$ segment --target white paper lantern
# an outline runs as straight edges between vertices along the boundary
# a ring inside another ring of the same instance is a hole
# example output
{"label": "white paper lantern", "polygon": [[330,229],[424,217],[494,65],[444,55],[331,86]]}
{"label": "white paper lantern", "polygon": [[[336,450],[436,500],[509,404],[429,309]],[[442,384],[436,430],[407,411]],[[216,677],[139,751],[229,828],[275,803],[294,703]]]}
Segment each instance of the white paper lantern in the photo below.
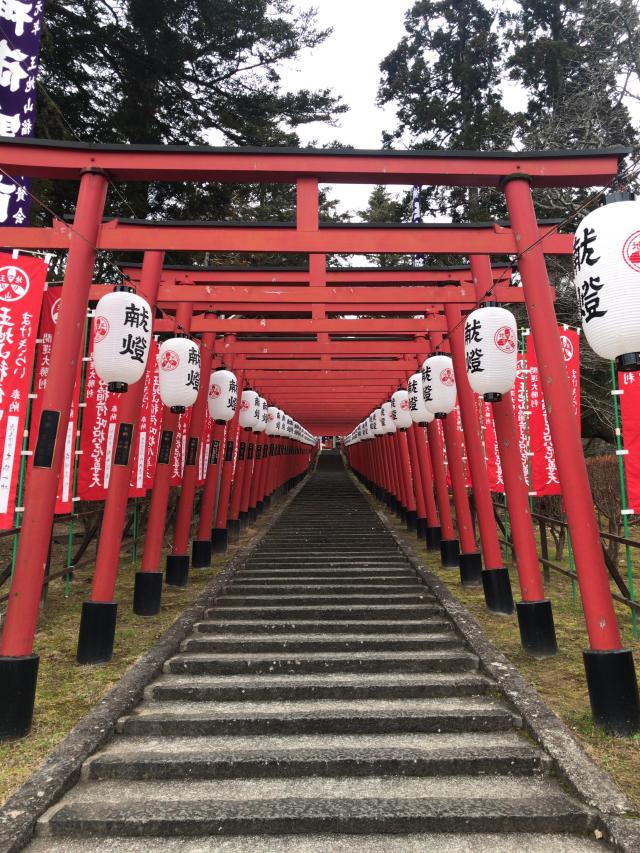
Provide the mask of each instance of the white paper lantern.
{"label": "white paper lantern", "polygon": [[387,402],[382,405],[381,409],[383,430],[385,434],[392,434],[396,432],[396,425],[393,416],[391,402]]}
{"label": "white paper lantern", "polygon": [[182,336],[168,339],[159,346],[158,357],[159,394],[163,404],[170,407],[173,412],[184,412],[186,408],[192,406],[196,401],[200,384],[200,353],[198,345],[186,337]]}
{"label": "white paper lantern", "polygon": [[381,419],[381,409],[377,408],[372,413],[374,425],[373,428],[373,432],[375,436],[380,436],[384,434]]}
{"label": "white paper lantern", "polygon": [[517,342],[517,325],[514,315],[506,309],[496,306],[486,306],[473,311],[466,319],[464,333],[466,370],[470,386],[476,393],[481,394],[490,402],[495,402],[511,390],[516,380],[518,351]]}
{"label": "white paper lantern", "polygon": [[422,373],[415,373],[408,379],[407,388],[409,404],[409,411],[412,421],[423,426],[433,421],[434,417],[433,413],[428,410],[425,405],[423,396]]}
{"label": "white paper lantern", "polygon": [[254,431],[261,433],[265,432],[267,424],[268,414],[268,405],[266,399],[260,396],[260,417],[259,422]]}
{"label": "white paper lantern", "polygon": [[606,359],[620,358],[619,369],[640,369],[640,269],[640,201],[618,201],[601,207],[588,214],[576,229],[574,244],[574,281],[582,318],[582,327],[589,344],[596,353]]}
{"label": "white paper lantern", "polygon": [[278,408],[274,406],[269,406],[268,409],[267,419],[266,434],[272,437],[277,435],[276,428],[277,430],[278,416]]}
{"label": "white paper lantern", "polygon": [[208,408],[211,418],[218,423],[223,423],[231,420],[236,411],[238,399],[238,385],[236,375],[224,368],[211,373],[208,392]]}
{"label": "white paper lantern", "polygon": [[240,405],[239,422],[242,429],[253,430],[258,422],[260,417],[260,412],[259,395],[253,390],[247,389],[242,392]]}
{"label": "white paper lantern", "polygon": [[140,296],[134,293],[129,288],[117,289],[101,298],[97,304],[94,317],[93,360],[96,373],[102,381],[108,383],[109,391],[116,392],[124,392],[128,390],[128,386],[139,381],[145,373],[152,335],[152,314],[149,304]]}
{"label": "white paper lantern", "polygon": [[406,390],[400,389],[393,394],[391,398],[392,411],[395,416],[395,422],[397,429],[405,430],[411,427],[413,423],[410,412],[409,396]]}
{"label": "white paper lantern", "polygon": [[456,392],[455,377],[451,357],[444,355],[434,355],[426,359],[422,366],[423,398],[426,408],[434,414],[436,418],[442,418],[454,410],[456,399]]}

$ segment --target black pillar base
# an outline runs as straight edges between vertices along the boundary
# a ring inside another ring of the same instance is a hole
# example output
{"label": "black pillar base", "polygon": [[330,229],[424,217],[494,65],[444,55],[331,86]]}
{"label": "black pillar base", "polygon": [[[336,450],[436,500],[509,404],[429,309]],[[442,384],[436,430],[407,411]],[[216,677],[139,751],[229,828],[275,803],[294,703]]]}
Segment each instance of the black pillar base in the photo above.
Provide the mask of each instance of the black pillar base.
{"label": "black pillar base", "polygon": [[400,519],[403,524],[407,524],[407,510],[402,505],[398,504],[398,512]]}
{"label": "black pillar base", "polygon": [[410,531],[415,531],[417,526],[417,515],[415,511],[406,510],[405,516],[406,514],[405,520],[407,529]]}
{"label": "black pillar base", "polygon": [[250,507],[248,511],[248,521],[250,527],[255,524],[257,520],[257,507]]}
{"label": "black pillar base", "polygon": [[492,612],[507,615],[513,613],[514,605],[509,574],[507,568],[500,568],[498,569],[484,570],[482,573],[482,582],[484,590],[485,602],[488,609]]}
{"label": "black pillar base", "polygon": [[166,560],[165,579],[167,585],[179,587],[186,587],[188,583],[189,567],[189,557],[186,555],[168,555]]}
{"label": "black pillar base", "polygon": [[420,540],[424,540],[427,535],[427,522],[426,518],[417,518],[416,525],[416,535]]}
{"label": "black pillar base", "polygon": [[211,559],[212,549],[210,540],[194,540],[192,543],[192,554],[191,563],[193,568],[209,568],[211,565]]}
{"label": "black pillar base", "polygon": [[163,579],[162,572],[149,572],[137,571],[135,577],[133,607],[133,611],[136,615],[145,616],[156,616],[160,611]]}
{"label": "black pillar base", "polygon": [[640,702],[637,679],[631,650],[627,649],[603,651],[588,650],[583,652],[583,656],[593,718],[595,724],[610,734],[618,736],[627,736],[640,732]]}
{"label": "black pillar base", "polygon": [[228,528],[214,528],[212,531],[212,553],[223,553],[227,551],[228,545]]}
{"label": "black pillar base", "polygon": [[450,540],[441,540],[440,545],[440,549],[442,566],[446,568],[458,568],[459,562],[459,543],[457,539]]}
{"label": "black pillar base", "polygon": [[535,658],[544,658],[556,655],[558,650],[551,602],[547,599],[539,601],[521,601],[516,604],[517,614],[522,646],[526,653]]}
{"label": "black pillar base", "polygon": [[271,495],[269,494],[270,495],[265,495],[265,496],[262,502],[264,509],[269,509],[271,505]]}
{"label": "black pillar base", "polygon": [[427,527],[426,534],[427,551],[434,552],[440,552],[441,538],[441,529],[438,525],[434,527]]}
{"label": "black pillar base", "polygon": [[102,602],[84,601],[82,609],[76,659],[79,664],[95,664],[108,662],[112,659],[117,616],[117,602]]}
{"label": "black pillar base", "polygon": [[256,505],[256,510],[257,516],[261,515],[264,509],[264,502],[262,501],[258,501]]}
{"label": "black pillar base", "polygon": [[228,519],[227,524],[228,536],[228,540],[230,543],[234,543],[238,542],[240,534],[240,523],[239,519]]}
{"label": "black pillar base", "polygon": [[16,739],[28,735],[31,729],[34,709],[39,661],[39,656],[35,654],[14,657],[0,656],[0,740]]}
{"label": "black pillar base", "polygon": [[468,553],[462,553],[459,558],[460,576],[461,582],[463,586],[478,587],[482,585],[482,560],[480,552],[472,552]]}

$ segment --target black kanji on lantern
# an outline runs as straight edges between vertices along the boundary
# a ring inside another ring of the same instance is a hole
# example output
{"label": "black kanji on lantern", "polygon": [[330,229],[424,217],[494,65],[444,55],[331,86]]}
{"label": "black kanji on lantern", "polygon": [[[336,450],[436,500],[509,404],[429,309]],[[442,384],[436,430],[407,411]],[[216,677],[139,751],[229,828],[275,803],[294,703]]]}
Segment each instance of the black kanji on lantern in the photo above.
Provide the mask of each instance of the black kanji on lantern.
{"label": "black kanji on lantern", "polygon": [[229,383],[229,392],[232,393],[236,393],[237,391],[237,383],[235,379],[231,379]]}
{"label": "black kanji on lantern", "polygon": [[582,319],[586,323],[595,318],[606,316],[607,310],[599,310],[600,300],[599,292],[603,287],[605,283],[600,283],[600,277],[592,277],[584,281],[581,287],[579,296]]}
{"label": "black kanji on lantern", "polygon": [[596,241],[597,236],[594,228],[588,228],[584,227],[582,235],[576,234],[574,242],[574,251],[573,258],[575,270],[579,271],[583,264],[592,266],[600,260],[600,257],[594,257],[594,248],[592,244]]}
{"label": "black kanji on lantern", "polygon": [[466,353],[466,365],[467,373],[471,374],[480,372],[484,372],[484,368],[482,366],[482,358],[483,352],[481,348],[473,348]]}
{"label": "black kanji on lantern", "polygon": [[417,379],[412,379],[408,382],[407,389],[410,395],[411,394],[417,394],[418,392],[418,384]]}
{"label": "black kanji on lantern", "polygon": [[125,316],[123,325],[142,329],[146,332],[149,332],[149,327],[148,325],[150,317],[149,312],[144,306],[139,306],[131,302],[129,305],[125,307]]}
{"label": "black kanji on lantern", "polygon": [[197,391],[199,387],[200,376],[199,371],[190,370],[188,374],[186,380],[186,386],[194,388]]}
{"label": "black kanji on lantern", "polygon": [[422,376],[423,382],[430,382],[431,380],[431,367],[429,366],[424,366],[422,370]]}
{"label": "black kanji on lantern", "polygon": [[200,351],[196,348],[190,348],[188,356],[188,364],[194,364],[200,366]]}
{"label": "black kanji on lantern", "polygon": [[129,333],[126,338],[122,338],[122,348],[119,353],[122,355],[130,355],[132,361],[144,362],[145,355],[148,343],[146,338],[143,336],[134,336]]}
{"label": "black kanji on lantern", "polygon": [[482,337],[480,336],[481,326],[481,322],[477,319],[474,318],[465,325],[465,344],[469,344],[475,342],[482,342]]}
{"label": "black kanji on lantern", "polygon": [[237,401],[237,397],[235,396],[229,396],[229,398],[227,404],[227,408],[234,409],[236,408]]}
{"label": "black kanji on lantern", "polygon": [[423,398],[425,402],[432,401],[432,393],[431,385],[427,384],[423,384]]}
{"label": "black kanji on lantern", "polygon": [[409,398],[409,410],[412,411],[416,411],[418,410],[417,399],[414,395]]}

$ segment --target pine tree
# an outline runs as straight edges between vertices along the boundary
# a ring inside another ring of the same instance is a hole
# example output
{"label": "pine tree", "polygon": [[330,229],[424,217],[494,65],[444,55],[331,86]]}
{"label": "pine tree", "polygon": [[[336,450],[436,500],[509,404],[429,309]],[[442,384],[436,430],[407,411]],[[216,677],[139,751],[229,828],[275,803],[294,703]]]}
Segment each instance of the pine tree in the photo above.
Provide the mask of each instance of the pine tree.
{"label": "pine tree", "polygon": [[[346,109],[329,90],[285,92],[280,85],[280,64],[321,43],[330,32],[316,28],[314,11],[298,12],[288,0],[64,0],[47,0],[42,49],[37,134],[46,138],[76,139],[99,142],[207,144],[212,132],[228,144],[259,145],[298,145],[297,126],[314,121],[331,121]],[[117,196],[110,197],[112,212],[143,217],[150,213],[212,219],[233,216],[237,188],[226,185],[135,185],[124,187],[127,205]],[[49,202],[56,212],[66,212],[75,194],[60,184],[43,188]],[[280,207],[282,188],[274,190],[273,215]]]}
{"label": "pine tree", "polygon": [[[380,65],[382,74],[378,97],[380,105],[394,103],[398,122],[396,130],[385,135],[384,144],[391,146],[400,141],[412,148],[486,150],[509,148],[513,133],[514,117],[501,105],[501,48],[494,28],[497,17],[478,0],[418,0],[405,15],[406,35]],[[428,212],[451,215],[454,221],[485,219],[502,200],[485,192],[483,203],[475,190],[430,190],[424,193],[424,206]]]}

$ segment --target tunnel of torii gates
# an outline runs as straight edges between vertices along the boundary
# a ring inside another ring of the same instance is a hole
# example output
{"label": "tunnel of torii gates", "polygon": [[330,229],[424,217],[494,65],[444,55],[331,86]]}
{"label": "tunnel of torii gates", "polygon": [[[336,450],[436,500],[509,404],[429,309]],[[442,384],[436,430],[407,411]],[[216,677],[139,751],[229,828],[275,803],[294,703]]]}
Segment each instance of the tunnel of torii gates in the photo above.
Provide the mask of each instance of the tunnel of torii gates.
{"label": "tunnel of torii gates", "polygon": [[[124,275],[155,311],[154,333],[187,332],[201,342],[202,375],[222,365],[236,374],[240,389],[250,387],[315,434],[344,436],[401,387],[435,351],[451,354],[480,540],[476,541],[462,469],[461,449],[453,417],[443,420],[444,444],[435,423],[375,437],[344,448],[352,470],[435,546],[449,562],[453,554],[465,583],[482,583],[487,607],[498,614],[514,610],[509,576],[501,555],[474,398],[465,370],[462,318],[488,298],[498,304],[526,303],[572,543],[588,638],[584,661],[593,715],[597,723],[615,734],[638,730],[640,723],[638,689],[631,651],[622,646],[561,347],[545,255],[571,255],[574,237],[536,219],[531,190],[542,187],[603,187],[615,181],[625,149],[528,153],[323,150],[123,146],[11,139],[0,141],[0,168],[9,175],[79,182],[73,225],[54,219],[49,227],[0,227],[0,245],[27,250],[68,250],[64,282],[37,432],[37,441],[0,649],[0,737],[27,734],[31,724],[38,664],[33,645],[66,432],[87,307],[114,286],[91,281],[97,253],[144,252],[141,266],[123,264]],[[230,422],[212,428],[225,450],[209,462],[192,556],[194,565],[209,565],[211,537],[214,551],[225,547],[226,533],[267,505],[270,496],[298,481],[312,464],[317,447],[280,436],[252,437],[267,448],[237,463],[233,485],[234,446],[253,439],[239,434],[238,411]],[[297,186],[297,220],[291,223],[171,222],[103,219],[108,183],[135,182],[288,183]],[[508,223],[377,225],[319,223],[318,188],[324,184],[349,183],[498,188],[505,193]],[[511,396],[507,393],[493,408],[512,526],[519,585],[518,617],[524,648],[540,657],[556,649],[551,604],[545,597],[518,448]],[[130,478],[131,453],[122,465],[113,458],[90,600],[82,608],[78,661],[95,662],[110,658],[116,622],[114,595]],[[169,465],[157,464],[142,563],[136,578],[135,611],[146,616],[158,612],[162,579],[161,555],[169,488]],[[199,268],[164,265],[164,252],[289,253],[308,256],[308,268]],[[377,253],[467,256],[465,267],[397,269],[327,269],[326,255]],[[184,578],[190,562],[190,533],[196,486],[195,466],[186,462],[167,569]],[[144,382],[130,386],[120,407],[120,423],[136,424]],[[201,442],[207,384],[204,380],[193,409],[190,437]],[[177,416],[163,406],[161,429],[175,434]],[[455,527],[443,467],[445,447],[452,486]],[[521,285],[511,281],[511,263],[516,261]],[[220,495],[214,517],[216,484]]]}

